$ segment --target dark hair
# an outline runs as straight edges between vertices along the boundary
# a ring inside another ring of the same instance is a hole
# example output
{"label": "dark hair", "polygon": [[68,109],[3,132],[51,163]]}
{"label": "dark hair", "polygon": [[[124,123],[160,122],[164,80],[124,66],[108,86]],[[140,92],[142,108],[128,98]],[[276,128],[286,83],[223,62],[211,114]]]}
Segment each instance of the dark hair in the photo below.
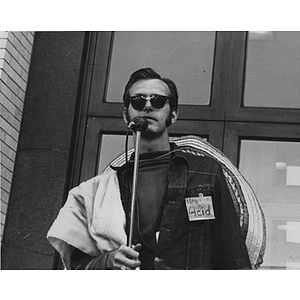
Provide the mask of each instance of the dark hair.
{"label": "dark hair", "polygon": [[176,110],[177,110],[178,106],[178,95],[177,88],[175,84],[172,80],[167,78],[163,78],[151,68],[143,68],[136,71],[131,75],[127,84],[126,84],[123,96],[123,99],[124,105],[127,109],[129,105],[129,91],[133,84],[140,80],[149,79],[159,79],[166,83],[170,91],[169,100],[171,111]]}

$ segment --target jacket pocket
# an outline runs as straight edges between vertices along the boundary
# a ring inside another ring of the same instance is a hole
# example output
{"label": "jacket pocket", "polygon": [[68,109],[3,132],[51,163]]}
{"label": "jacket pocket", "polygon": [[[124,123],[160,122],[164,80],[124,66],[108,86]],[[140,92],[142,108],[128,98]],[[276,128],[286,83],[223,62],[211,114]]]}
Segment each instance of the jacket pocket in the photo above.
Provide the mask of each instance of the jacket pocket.
{"label": "jacket pocket", "polygon": [[187,188],[186,191],[186,197],[191,197],[208,196],[212,196],[214,187],[214,185],[210,183],[206,184],[202,184],[196,185],[192,187]]}

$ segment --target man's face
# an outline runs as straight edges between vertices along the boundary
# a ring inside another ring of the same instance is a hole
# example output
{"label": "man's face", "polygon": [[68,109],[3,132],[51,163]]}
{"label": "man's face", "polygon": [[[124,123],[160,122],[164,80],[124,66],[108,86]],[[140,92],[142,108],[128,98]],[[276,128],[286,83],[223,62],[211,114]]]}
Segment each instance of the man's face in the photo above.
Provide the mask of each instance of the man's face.
{"label": "man's face", "polygon": [[[171,112],[168,100],[163,107],[159,109],[153,108],[150,101],[146,101],[144,109],[140,111],[133,108],[130,103],[128,109],[125,108],[123,114],[125,122],[130,120],[133,118],[138,116],[146,118],[148,122],[148,128],[145,134],[157,135],[161,135],[167,130],[168,124],[173,123],[177,120],[177,112],[175,111]],[[138,95],[142,95],[146,97],[150,97],[152,95],[158,95],[169,96],[169,89],[167,85],[162,81],[158,79],[147,79],[143,80],[140,80],[134,83],[129,92],[130,97]]]}

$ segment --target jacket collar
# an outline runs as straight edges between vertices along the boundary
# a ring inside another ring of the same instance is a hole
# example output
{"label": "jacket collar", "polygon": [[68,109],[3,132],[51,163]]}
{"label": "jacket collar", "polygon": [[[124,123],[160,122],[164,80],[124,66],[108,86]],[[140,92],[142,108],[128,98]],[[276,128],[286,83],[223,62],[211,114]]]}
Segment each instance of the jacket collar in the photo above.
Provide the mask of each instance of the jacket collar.
{"label": "jacket collar", "polygon": [[[181,158],[185,160],[186,161],[188,160],[186,156],[182,150],[181,152],[181,149],[182,147],[177,146],[176,143],[172,142],[170,142],[170,146],[171,158],[173,160],[177,158]],[[123,164],[123,165],[119,167],[111,166],[112,169],[116,171],[121,171],[126,170],[126,163]],[[131,164],[134,160],[134,152],[130,155],[129,161]]]}

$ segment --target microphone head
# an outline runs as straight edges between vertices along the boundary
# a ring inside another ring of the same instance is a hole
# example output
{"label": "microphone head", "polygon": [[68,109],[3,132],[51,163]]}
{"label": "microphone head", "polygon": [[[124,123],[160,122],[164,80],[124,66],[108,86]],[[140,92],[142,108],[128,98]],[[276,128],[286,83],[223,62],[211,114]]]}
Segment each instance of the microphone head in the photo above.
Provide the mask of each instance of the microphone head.
{"label": "microphone head", "polygon": [[146,119],[142,117],[134,117],[130,122],[128,126],[128,128],[132,129],[134,131],[145,131],[148,127],[148,123],[147,119]]}

